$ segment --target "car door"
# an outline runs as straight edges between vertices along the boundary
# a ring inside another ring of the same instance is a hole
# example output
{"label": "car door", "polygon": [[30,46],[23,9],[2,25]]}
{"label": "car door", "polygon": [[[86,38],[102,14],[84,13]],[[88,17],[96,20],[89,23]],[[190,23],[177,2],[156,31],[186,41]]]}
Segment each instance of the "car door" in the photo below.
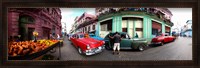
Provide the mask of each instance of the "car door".
{"label": "car door", "polygon": [[74,43],[75,35],[72,35],[72,37],[70,39],[72,43]]}
{"label": "car door", "polygon": [[121,48],[126,47],[124,48],[128,47],[131,47],[131,42],[133,41],[131,41],[129,36],[127,35],[129,34],[121,34],[122,39],[120,43],[120,47],[123,47]]}
{"label": "car door", "polygon": [[73,43],[77,48],[78,45],[77,39],[78,41],[78,35],[76,34],[73,39]]}

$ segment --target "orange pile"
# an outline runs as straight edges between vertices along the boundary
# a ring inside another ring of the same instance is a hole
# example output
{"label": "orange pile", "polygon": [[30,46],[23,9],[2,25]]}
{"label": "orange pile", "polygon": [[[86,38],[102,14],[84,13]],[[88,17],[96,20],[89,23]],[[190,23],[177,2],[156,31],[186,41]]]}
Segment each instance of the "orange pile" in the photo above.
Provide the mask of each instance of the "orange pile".
{"label": "orange pile", "polygon": [[45,41],[49,41],[52,43],[48,45],[47,44],[42,42],[43,43],[39,42],[28,41],[16,42],[9,42],[8,49],[8,53],[10,56],[14,56],[23,55],[32,54],[40,51],[45,49],[54,44],[58,42],[58,40],[47,40]]}

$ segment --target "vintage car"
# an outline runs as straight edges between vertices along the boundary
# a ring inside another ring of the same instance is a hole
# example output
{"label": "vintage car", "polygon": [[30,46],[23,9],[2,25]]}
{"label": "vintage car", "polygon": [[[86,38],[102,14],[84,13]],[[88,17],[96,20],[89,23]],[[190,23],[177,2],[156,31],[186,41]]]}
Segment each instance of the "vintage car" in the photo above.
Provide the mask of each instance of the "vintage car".
{"label": "vintage car", "polygon": [[105,42],[104,41],[100,41],[89,37],[85,38],[85,35],[82,33],[76,33],[78,34],[74,34],[70,39],[73,45],[77,48],[79,53],[81,54],[88,55],[93,55],[99,53],[103,51],[105,45],[104,44]]}
{"label": "vintage car", "polygon": [[[123,32],[119,32],[119,33],[122,38],[120,44],[120,49],[136,49],[140,51],[141,51],[145,50],[148,45],[147,42],[147,40],[142,38],[135,38],[131,39],[129,35],[127,33]],[[105,48],[108,49],[112,49],[114,44],[113,40],[115,40],[109,37],[110,36],[114,36],[114,34],[116,33],[112,32],[108,34],[107,34],[104,39],[105,41]]]}
{"label": "vintage car", "polygon": [[95,35],[96,34],[89,34],[90,37],[95,39],[98,40],[102,40],[103,42],[104,39],[100,37]]}
{"label": "vintage car", "polygon": [[165,44],[163,43],[166,43],[174,41],[176,38],[174,36],[170,36],[167,34],[162,34],[164,33],[161,34],[158,36],[152,39],[151,44],[156,45],[161,45],[161,46]]}
{"label": "vintage car", "polygon": [[68,34],[68,40],[70,40],[73,34]]}

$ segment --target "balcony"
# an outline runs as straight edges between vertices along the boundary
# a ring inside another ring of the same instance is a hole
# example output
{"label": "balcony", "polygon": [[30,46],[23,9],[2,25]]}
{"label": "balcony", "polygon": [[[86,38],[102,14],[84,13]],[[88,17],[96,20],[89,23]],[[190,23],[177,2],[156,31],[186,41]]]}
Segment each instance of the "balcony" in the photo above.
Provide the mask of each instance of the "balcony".
{"label": "balcony", "polygon": [[116,9],[112,8],[102,8],[98,10],[100,11],[96,13],[98,14],[96,14],[99,20],[100,20],[111,17],[115,15],[132,15],[130,14],[139,15],[146,15],[155,16],[153,17],[159,19],[160,18],[162,20],[171,20],[169,19],[165,16],[166,15],[161,12],[164,10],[160,11],[162,10],[158,10],[155,8],[120,8]]}

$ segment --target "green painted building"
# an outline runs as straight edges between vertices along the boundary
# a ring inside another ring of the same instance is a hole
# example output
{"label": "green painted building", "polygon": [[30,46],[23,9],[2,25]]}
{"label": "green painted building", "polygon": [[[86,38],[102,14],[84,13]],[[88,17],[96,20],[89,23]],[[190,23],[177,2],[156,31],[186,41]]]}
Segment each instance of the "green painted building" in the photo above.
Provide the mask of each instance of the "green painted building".
{"label": "green painted building", "polygon": [[[170,35],[172,30],[171,29],[172,25],[173,27],[173,23],[169,20],[171,19],[167,20],[163,17],[168,17],[162,13],[160,12],[162,11],[155,13],[150,13],[146,11],[130,11],[126,10],[128,11],[121,11],[105,13],[98,16],[98,21],[96,29],[96,35],[97,35],[103,38],[110,32],[127,32],[130,36],[132,38],[145,38],[149,40],[149,41],[154,37],[155,37],[161,33],[165,33]],[[170,19],[172,15],[171,13],[170,17]],[[158,9],[157,11],[159,11]]]}

